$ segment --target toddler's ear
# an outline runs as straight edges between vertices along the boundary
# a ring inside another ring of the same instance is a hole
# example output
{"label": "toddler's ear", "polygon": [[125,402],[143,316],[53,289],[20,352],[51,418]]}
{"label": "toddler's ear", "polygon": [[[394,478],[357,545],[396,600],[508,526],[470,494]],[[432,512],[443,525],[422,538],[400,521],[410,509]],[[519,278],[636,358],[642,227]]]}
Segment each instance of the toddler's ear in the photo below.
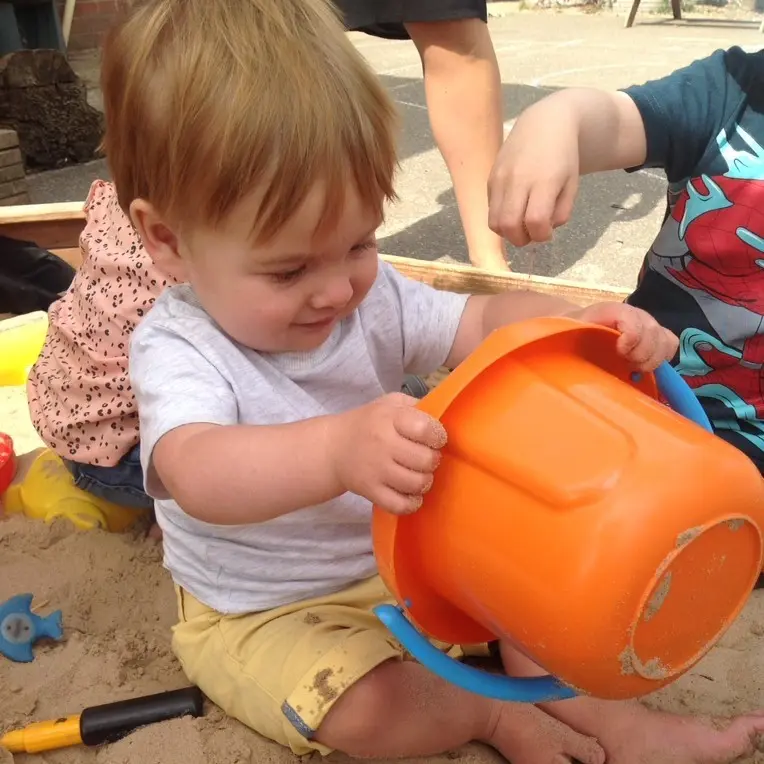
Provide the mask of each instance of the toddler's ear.
{"label": "toddler's ear", "polygon": [[138,198],[131,203],[129,210],[131,220],[141,239],[144,247],[158,269],[174,277],[177,281],[182,282],[186,281],[184,261],[180,253],[180,243],[177,235],[148,201]]}

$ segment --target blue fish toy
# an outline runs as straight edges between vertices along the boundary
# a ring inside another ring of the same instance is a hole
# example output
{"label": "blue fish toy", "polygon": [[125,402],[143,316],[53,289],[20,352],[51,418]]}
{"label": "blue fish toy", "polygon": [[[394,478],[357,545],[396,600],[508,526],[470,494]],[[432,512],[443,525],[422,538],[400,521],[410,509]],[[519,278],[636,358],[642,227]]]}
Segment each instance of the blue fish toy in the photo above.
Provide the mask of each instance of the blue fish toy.
{"label": "blue fish toy", "polygon": [[31,662],[35,657],[31,646],[40,639],[47,638],[59,641],[63,636],[62,621],[62,612],[58,610],[45,617],[39,617],[31,611],[32,594],[23,594],[11,598],[0,606],[0,653],[14,662]]}

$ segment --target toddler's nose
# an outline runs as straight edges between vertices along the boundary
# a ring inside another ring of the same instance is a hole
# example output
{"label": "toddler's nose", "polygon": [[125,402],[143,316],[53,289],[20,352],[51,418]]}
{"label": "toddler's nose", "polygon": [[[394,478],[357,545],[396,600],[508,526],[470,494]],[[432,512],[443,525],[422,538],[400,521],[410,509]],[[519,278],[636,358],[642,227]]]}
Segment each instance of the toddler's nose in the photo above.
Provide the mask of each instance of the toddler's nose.
{"label": "toddler's nose", "polygon": [[339,310],[345,306],[352,298],[353,292],[351,281],[345,277],[337,277],[329,279],[324,285],[322,289],[315,294],[311,305],[316,309],[330,309]]}

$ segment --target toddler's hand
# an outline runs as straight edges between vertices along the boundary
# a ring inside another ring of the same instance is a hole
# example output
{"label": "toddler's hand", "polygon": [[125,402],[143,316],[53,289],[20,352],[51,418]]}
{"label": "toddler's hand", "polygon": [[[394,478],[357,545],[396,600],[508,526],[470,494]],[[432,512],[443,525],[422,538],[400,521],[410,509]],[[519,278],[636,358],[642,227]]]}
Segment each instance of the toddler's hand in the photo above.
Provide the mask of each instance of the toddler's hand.
{"label": "toddler's hand", "polygon": [[617,343],[617,351],[633,364],[636,370],[647,372],[653,371],[665,360],[670,360],[675,354],[678,347],[678,339],[672,332],[662,326],[648,313],[640,309],[623,303],[603,302],[569,313],[570,317],[615,329],[621,333]]}
{"label": "toddler's hand", "polygon": [[338,477],[345,490],[358,494],[394,514],[406,514],[416,511],[422,503],[422,497],[431,487],[435,470],[440,460],[440,449],[445,445],[447,438],[445,430],[440,422],[415,407],[417,400],[400,393],[387,394],[372,403],[341,415],[333,445],[335,450],[333,457]]}

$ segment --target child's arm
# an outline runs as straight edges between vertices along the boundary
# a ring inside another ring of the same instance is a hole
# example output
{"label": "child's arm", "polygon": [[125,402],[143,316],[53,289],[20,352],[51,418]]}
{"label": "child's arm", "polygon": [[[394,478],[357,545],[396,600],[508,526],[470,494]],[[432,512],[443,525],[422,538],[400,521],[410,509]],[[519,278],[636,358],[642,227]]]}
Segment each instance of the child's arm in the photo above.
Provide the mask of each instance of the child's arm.
{"label": "child's arm", "polygon": [[162,436],[154,448],[150,467],[168,494],[190,515],[202,520],[219,524],[242,524],[266,521],[301,508],[322,503],[336,497],[344,491],[333,457],[337,429],[341,429],[340,417],[328,416],[282,425],[218,425],[199,423],[179,427]]}
{"label": "child's arm", "polygon": [[566,223],[572,213],[580,175],[600,171],[648,166],[664,168],[670,181],[684,180],[691,173],[721,130],[736,114],[744,97],[744,89],[758,75],[760,54],[748,54],[739,49],[719,51],[665,77],[617,93],[578,88],[556,92],[528,108],[518,119],[498,155],[489,182],[489,226],[517,246],[550,239],[554,228]]}
{"label": "child's arm", "polygon": [[645,311],[623,303],[609,302],[600,303],[581,308],[560,298],[531,292],[510,292],[491,296],[472,296],[467,303],[450,353],[446,363],[451,368],[459,363],[478,346],[486,336],[499,327],[529,318],[544,316],[567,316],[581,321],[603,325],[617,330],[621,335],[617,343],[617,351],[630,361],[636,370],[652,371],[663,361],[673,358],[678,346],[678,341],[675,335],[661,326]]}
{"label": "child's arm", "polygon": [[365,406],[340,414],[308,419],[284,425],[246,425],[218,426],[206,424],[187,425],[168,433],[158,441],[153,453],[153,468],[169,494],[189,515],[218,524],[239,524],[263,522],[300,509],[321,504],[350,490],[395,513],[406,514],[418,508],[423,493],[429,488],[446,436],[441,424],[414,407],[416,400],[394,393]]}
{"label": "child's arm", "polygon": [[349,490],[397,514],[415,511],[428,487],[446,439],[441,425],[414,407],[416,401],[400,394],[387,395],[370,404],[342,414],[312,418],[286,424],[272,424],[284,404],[269,405],[268,398],[279,395],[255,368],[242,370],[252,391],[262,396],[263,424],[239,424],[239,407],[233,388],[217,365],[218,357],[198,350],[183,334],[194,336],[184,325],[178,333],[160,325],[149,315],[134,333],[130,356],[130,373],[140,412],[141,450],[147,492],[158,500],[172,497],[187,514],[207,522],[225,525],[263,522],[309,506],[316,506]]}
{"label": "child's arm", "polygon": [[[554,93],[531,106],[520,116],[512,132],[519,126],[522,132],[535,134],[538,142],[540,131],[549,137],[562,136],[563,141],[571,141],[575,144],[573,150],[577,158],[577,170],[580,175],[603,171],[633,167],[643,164],[646,158],[647,147],[645,127],[641,114],[634,101],[629,95],[620,91],[604,91],[591,88],[571,88]],[[562,153],[548,147],[547,155]],[[506,142],[518,144],[520,136]]]}
{"label": "child's arm", "polygon": [[625,93],[580,88],[560,91],[541,100],[523,112],[500,150],[489,179],[489,225],[515,245],[522,246],[531,241],[550,240],[554,228],[564,224],[570,217],[578,190],[579,176],[593,172],[638,166],[645,162],[647,147],[645,127],[636,103]]}
{"label": "child's arm", "polygon": [[516,291],[489,296],[473,295],[465,300],[465,296],[437,290],[397,274],[391,266],[382,263],[383,274],[389,274],[389,282],[394,286],[399,302],[399,311],[405,350],[404,359],[406,370],[426,374],[443,364],[450,368],[457,366],[494,330],[502,326],[535,317],[550,316],[565,316],[615,329],[621,334],[617,344],[618,351],[631,362],[636,370],[651,371],[662,361],[674,357],[678,344],[677,338],[661,326],[646,312],[622,303],[601,303],[582,308],[561,298],[529,291]]}

